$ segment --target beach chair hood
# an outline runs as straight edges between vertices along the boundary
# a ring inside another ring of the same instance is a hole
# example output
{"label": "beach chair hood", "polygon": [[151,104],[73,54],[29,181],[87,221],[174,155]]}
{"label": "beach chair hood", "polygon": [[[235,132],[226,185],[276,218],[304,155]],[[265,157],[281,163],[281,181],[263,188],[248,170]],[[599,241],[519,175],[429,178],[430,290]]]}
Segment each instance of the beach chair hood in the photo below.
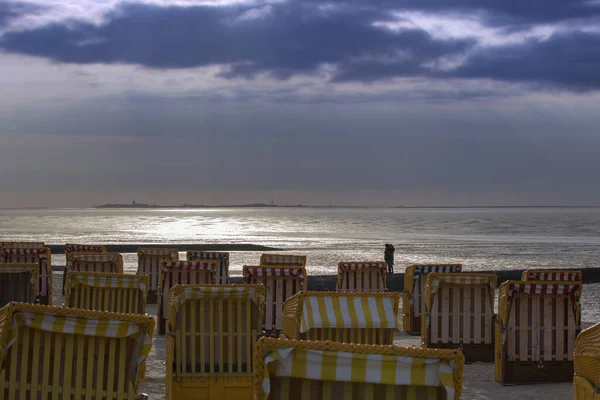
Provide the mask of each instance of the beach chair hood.
{"label": "beach chair hood", "polygon": [[297,278],[302,281],[304,281],[306,276],[306,272],[304,267],[285,266],[244,266],[243,270],[244,278],[245,283],[252,283],[252,278],[257,276],[264,277],[293,277]]}
{"label": "beach chair hood", "polygon": [[338,262],[338,275],[337,286],[340,290],[343,286],[343,279],[344,277],[342,273],[346,271],[350,271],[369,270],[374,269],[379,270],[382,275],[383,281],[383,287],[386,287],[387,267],[387,263],[384,261],[377,261],[373,262]]}
{"label": "beach chair hood", "polygon": [[437,291],[442,283],[445,283],[459,285],[485,285],[489,286],[490,300],[490,304],[493,304],[493,297],[494,297],[497,280],[497,276],[494,274],[468,274],[438,273],[432,273],[427,276],[425,303],[427,310],[431,310],[433,296]]}

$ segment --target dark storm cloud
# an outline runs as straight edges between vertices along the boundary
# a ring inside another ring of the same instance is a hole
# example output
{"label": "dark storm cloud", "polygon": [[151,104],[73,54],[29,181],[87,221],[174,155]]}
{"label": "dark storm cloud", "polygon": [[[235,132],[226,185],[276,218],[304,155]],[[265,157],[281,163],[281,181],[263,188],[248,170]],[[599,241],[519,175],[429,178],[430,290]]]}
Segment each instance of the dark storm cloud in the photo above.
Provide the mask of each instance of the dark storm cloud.
{"label": "dark storm cloud", "polygon": [[[477,39],[435,39],[426,31],[416,28],[394,32],[372,25],[376,22],[393,20],[392,11],[463,12],[484,12],[488,21],[507,19],[506,32],[514,30],[517,23],[537,23],[594,16],[600,12],[600,5],[579,1],[537,0],[526,2],[408,0],[401,2],[335,2],[324,8],[315,3],[289,2],[252,9],[238,7],[159,7],[141,4],[124,6],[106,17],[107,23],[99,25],[71,21],[67,24],[54,24],[26,30],[5,33],[0,40],[0,49],[10,52],[45,57],[55,61],[71,63],[129,63],[155,68],[184,68],[213,65],[226,66],[221,74],[224,78],[245,77],[250,78],[259,73],[268,73],[275,78],[284,79],[300,74],[314,74],[322,65],[334,65],[331,81],[371,82],[394,77],[479,78],[564,88],[572,90],[594,90],[600,88],[600,35],[574,32],[556,34],[548,40],[532,40],[523,44],[487,47],[478,45]],[[443,72],[431,68],[442,60],[467,55],[465,63],[456,69]]]}
{"label": "dark storm cloud", "polygon": [[11,3],[3,1],[4,2],[0,2],[0,28],[4,26],[8,22],[13,19],[25,14],[29,14],[37,11],[41,8],[35,6],[21,3]]}

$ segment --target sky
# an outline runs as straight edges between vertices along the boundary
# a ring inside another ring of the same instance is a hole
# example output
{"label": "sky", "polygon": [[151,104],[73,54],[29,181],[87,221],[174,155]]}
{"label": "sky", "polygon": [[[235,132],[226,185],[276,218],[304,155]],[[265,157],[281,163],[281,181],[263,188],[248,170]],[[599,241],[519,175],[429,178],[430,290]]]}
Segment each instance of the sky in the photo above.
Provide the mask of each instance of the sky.
{"label": "sky", "polygon": [[86,207],[102,203],[215,204],[269,203],[392,206],[563,205],[600,205],[600,0],[534,0],[526,1],[468,0],[273,0],[0,0],[0,207]]}

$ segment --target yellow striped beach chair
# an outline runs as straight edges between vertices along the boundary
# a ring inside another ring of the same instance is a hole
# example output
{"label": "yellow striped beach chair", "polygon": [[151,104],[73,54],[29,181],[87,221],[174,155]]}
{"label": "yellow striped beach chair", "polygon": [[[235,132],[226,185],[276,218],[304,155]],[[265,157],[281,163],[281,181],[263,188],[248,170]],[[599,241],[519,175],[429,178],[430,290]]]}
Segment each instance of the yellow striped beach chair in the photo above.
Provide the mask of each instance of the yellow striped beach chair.
{"label": "yellow striped beach chair", "polygon": [[316,292],[302,291],[287,300],[285,304],[282,320],[283,324],[283,336],[288,339],[301,340],[328,340],[347,343],[388,345],[393,344],[394,334],[398,329],[399,293],[373,292],[364,293],[356,292]]}
{"label": "yellow striped beach chair", "polygon": [[300,291],[305,290],[307,286],[306,277],[307,275],[304,267],[283,266],[243,266],[243,276],[245,284],[261,284],[265,286],[266,290],[265,310],[263,324],[263,328],[268,335],[278,335],[282,328],[282,322],[283,306],[286,300]]}
{"label": "yellow striped beach chair", "polygon": [[600,323],[599,323],[583,331],[578,335],[575,343],[574,356],[574,367],[575,373],[573,381],[574,381],[575,400],[600,400]]}
{"label": "yellow striped beach chair", "polygon": [[429,348],[446,348],[463,350],[467,362],[483,361],[488,362],[494,361],[494,302],[497,279],[496,275],[492,274],[458,273],[429,273],[426,279],[425,303],[422,315],[422,346]]}
{"label": "yellow striped beach chair", "polygon": [[173,287],[170,292],[169,309],[167,328],[167,360],[166,364],[167,386],[167,399],[180,400],[211,400],[216,399],[251,400],[253,391],[254,355],[256,341],[262,332],[262,312],[264,304],[264,287],[260,285],[186,285]]}
{"label": "yellow striped beach chair", "polygon": [[66,259],[67,263],[66,268],[67,272],[92,272],[115,273],[123,274],[123,260],[121,254],[117,253],[107,252],[105,253],[71,253],[67,254]]}
{"label": "yellow striped beach chair", "polygon": [[37,290],[38,280],[38,264],[30,263],[0,263],[0,308],[11,302],[35,303],[38,292]]}
{"label": "yellow striped beach chair", "polygon": [[221,284],[229,284],[229,262],[230,258],[228,252],[222,252],[202,251],[190,250],[186,252],[186,259],[190,261],[211,260],[215,260],[219,262],[219,266],[217,279],[218,279],[216,283]]}
{"label": "yellow striped beach chair", "polygon": [[[88,244],[76,244],[70,243],[72,244],[66,243],[64,249],[65,254],[66,258],[70,253],[79,253],[83,252],[96,253],[106,253],[107,251],[105,247],[100,245]],[[68,271],[66,267],[63,273],[62,294],[65,295],[65,287],[66,279]]]}
{"label": "yellow striped beach chair", "polygon": [[356,292],[380,292],[386,290],[387,263],[383,261],[363,262],[357,261],[355,262],[340,262],[338,265],[338,270],[337,291]]}
{"label": "yellow striped beach chair", "polygon": [[421,313],[424,302],[426,279],[427,274],[434,272],[437,273],[458,273],[462,271],[462,264],[415,264],[406,268],[404,275],[404,289],[402,293],[403,328],[405,332],[416,335],[421,334]]}
{"label": "yellow striped beach chair", "polygon": [[148,304],[156,304],[157,302],[160,273],[160,263],[164,260],[179,260],[179,253],[177,248],[137,248],[138,264],[137,274],[141,275],[145,275],[149,277],[149,283],[148,296],[147,300]]}
{"label": "yellow striped beach chair", "polygon": [[0,263],[19,263],[34,264],[38,265],[37,299],[40,304],[52,305],[52,279],[51,254],[50,249],[45,247],[41,248],[20,248],[3,246],[0,250]]}
{"label": "yellow striped beach chair", "polygon": [[580,329],[578,319],[580,282],[506,281],[500,287],[498,312],[495,329],[495,379],[503,384],[571,381],[573,374],[573,352],[577,334]]}
{"label": "yellow striped beach chair", "polygon": [[66,307],[130,314],[146,314],[146,299],[148,288],[148,277],[140,275],[87,272],[68,272],[65,302]]}
{"label": "yellow striped beach chair", "polygon": [[260,258],[260,266],[295,266],[306,267],[306,256],[302,255],[281,254],[277,254],[263,253]]}
{"label": "yellow striped beach chair", "polygon": [[157,309],[158,329],[160,335],[165,335],[165,324],[168,316],[169,298],[169,293],[171,288],[177,285],[196,285],[215,284],[218,265],[217,260],[209,261],[185,261],[179,260],[175,261],[167,260],[162,260],[159,281],[159,289]]}
{"label": "yellow striped beach chair", "polygon": [[20,303],[11,303],[0,310],[0,398],[8,400],[41,399],[83,399],[132,400],[136,399],[146,359],[151,349],[154,320],[150,317],[35,305]]}
{"label": "yellow striped beach chair", "polygon": [[261,338],[257,345],[255,365],[254,390],[256,400],[320,400],[325,399],[348,400],[360,399],[369,400],[391,400],[404,399],[427,400],[459,400],[462,392],[462,377],[464,365],[464,357],[461,352],[454,350],[408,348],[393,346],[379,346],[330,342],[299,341],[268,338]]}

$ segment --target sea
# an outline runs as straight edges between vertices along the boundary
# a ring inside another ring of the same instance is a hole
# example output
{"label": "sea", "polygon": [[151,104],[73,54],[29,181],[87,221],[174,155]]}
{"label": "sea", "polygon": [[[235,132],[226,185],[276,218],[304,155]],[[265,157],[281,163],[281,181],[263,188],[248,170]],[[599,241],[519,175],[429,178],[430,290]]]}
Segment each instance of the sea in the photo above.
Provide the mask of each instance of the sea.
{"label": "sea", "polygon": [[[0,240],[29,241],[43,241],[48,244],[83,243],[108,244],[141,244],[150,246],[156,244],[251,244],[275,247],[284,252],[306,254],[308,274],[335,274],[337,263],[343,260],[383,260],[384,244],[391,243],[395,246],[395,267],[397,272],[414,263],[462,263],[464,270],[476,271],[535,268],[600,268],[600,208],[353,208],[269,207],[265,208],[139,209],[0,209]],[[600,284],[584,285],[582,319],[589,322],[600,321]],[[240,275],[243,265],[257,264],[262,251],[232,251],[230,270],[232,275]],[[133,253],[124,253],[125,272],[134,273],[137,268],[137,256]],[[53,265],[65,265],[64,255],[55,254],[52,261]]]}

